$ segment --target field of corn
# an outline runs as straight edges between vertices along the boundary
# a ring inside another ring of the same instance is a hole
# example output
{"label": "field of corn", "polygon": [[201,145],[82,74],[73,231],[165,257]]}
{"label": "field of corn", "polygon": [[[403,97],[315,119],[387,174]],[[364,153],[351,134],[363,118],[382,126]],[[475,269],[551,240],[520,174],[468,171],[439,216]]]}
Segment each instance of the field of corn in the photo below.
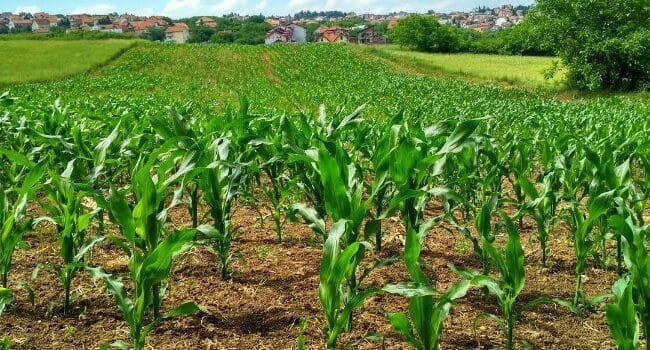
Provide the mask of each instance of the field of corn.
{"label": "field of corn", "polygon": [[398,70],[389,62],[355,47],[320,45],[258,47],[139,44],[106,67],[62,81],[8,86],[0,95],[0,340],[0,349],[132,348],[137,349],[299,349],[303,348],[400,349],[517,349],[635,349],[647,345],[650,334],[650,258],[647,251],[650,189],[650,105],[623,97],[561,101],[546,93],[435,79]]}

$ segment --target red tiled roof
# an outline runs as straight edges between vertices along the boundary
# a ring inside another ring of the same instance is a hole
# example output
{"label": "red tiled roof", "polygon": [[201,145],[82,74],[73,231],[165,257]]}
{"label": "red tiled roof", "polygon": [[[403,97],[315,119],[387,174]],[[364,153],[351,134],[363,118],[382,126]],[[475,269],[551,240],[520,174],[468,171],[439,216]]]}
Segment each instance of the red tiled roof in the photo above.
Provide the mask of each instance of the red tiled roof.
{"label": "red tiled roof", "polygon": [[187,31],[188,28],[186,24],[184,23],[177,23],[172,26],[168,27],[165,32],[168,33],[178,33]]}

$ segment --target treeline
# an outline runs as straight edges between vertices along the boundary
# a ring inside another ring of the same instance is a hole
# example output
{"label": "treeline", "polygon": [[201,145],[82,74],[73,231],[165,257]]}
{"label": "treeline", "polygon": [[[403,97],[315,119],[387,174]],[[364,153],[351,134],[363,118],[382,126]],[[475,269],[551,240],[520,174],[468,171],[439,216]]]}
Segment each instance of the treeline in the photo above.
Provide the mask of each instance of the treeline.
{"label": "treeline", "polygon": [[[402,46],[415,50],[427,52],[463,52],[532,55],[556,55],[561,59],[562,67],[567,73],[568,84],[575,88],[589,90],[605,89],[626,91],[641,90],[650,90],[650,7],[647,0],[619,0],[615,6],[604,0],[538,0],[536,6],[532,9],[523,23],[512,28],[490,33],[479,33],[439,24],[433,16],[411,16],[401,21],[391,32],[391,39]],[[549,72],[557,71],[561,66],[555,66]]]}
{"label": "treeline", "polygon": [[556,54],[555,49],[539,39],[536,31],[525,22],[517,26],[497,31],[483,32],[440,24],[435,17],[415,15],[401,20],[397,26],[390,32],[390,38],[393,42],[414,50],[426,52],[453,53],[465,52],[470,53],[504,54],[511,55],[532,55],[547,56]]}
{"label": "treeline", "polygon": [[196,25],[197,18],[183,20],[190,28],[190,43],[203,43],[207,42],[224,44],[229,43],[255,45],[264,43],[266,32],[274,27],[267,23],[266,24],[264,15],[251,16],[244,20],[230,17],[220,17],[214,18],[217,24],[215,28]]}

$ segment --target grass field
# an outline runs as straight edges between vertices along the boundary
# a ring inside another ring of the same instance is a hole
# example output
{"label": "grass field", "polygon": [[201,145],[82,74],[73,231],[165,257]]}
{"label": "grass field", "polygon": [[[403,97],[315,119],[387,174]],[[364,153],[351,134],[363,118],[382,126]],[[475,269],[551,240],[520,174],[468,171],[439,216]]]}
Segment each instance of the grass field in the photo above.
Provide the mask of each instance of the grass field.
{"label": "grass field", "polygon": [[[538,83],[499,87],[499,68],[479,79],[482,58],[462,55],[468,77],[438,72],[428,60],[446,58],[374,48],[322,44],[265,46],[139,44],[99,69],[53,81],[11,85],[0,91],[0,218],[3,229],[0,267],[12,300],[0,317],[0,338],[6,335],[16,349],[98,348],[119,340],[139,349],[294,349],[301,333],[307,349],[339,348],[362,349],[410,349],[415,318],[439,321],[440,349],[487,349],[513,346],[513,339],[540,349],[616,349],[603,306],[617,301],[606,295],[622,274],[650,263],[647,253],[630,256],[629,241],[642,253],[649,233],[644,225],[650,212],[650,105],[625,95],[563,100],[550,93],[524,58],[490,57],[503,71],[509,61],[524,60],[514,70]],[[455,300],[446,321],[441,319],[447,299],[439,296],[453,286]],[[187,302],[193,300],[210,312],[165,318],[192,309]],[[33,228],[25,217],[51,216]],[[0,288],[0,303],[7,303],[7,289]],[[165,319],[154,318],[157,302]],[[561,299],[564,305],[537,302]],[[650,277],[628,283],[646,283]]]}
{"label": "grass field", "polygon": [[513,56],[457,53],[458,54],[435,54],[410,51],[394,46],[379,46],[364,49],[381,57],[387,58],[400,67],[445,78],[459,78],[473,82],[482,83],[493,83],[531,88],[539,87],[556,90],[564,87],[564,78],[561,71],[549,80],[545,79],[544,71],[550,68],[556,59],[551,57]]}
{"label": "grass field", "polygon": [[134,44],[134,41],[124,40],[82,41],[58,41],[52,40],[46,41],[14,40],[12,41],[0,41],[0,51],[7,53],[0,62],[0,86],[15,83],[53,80],[81,73],[107,62]]}

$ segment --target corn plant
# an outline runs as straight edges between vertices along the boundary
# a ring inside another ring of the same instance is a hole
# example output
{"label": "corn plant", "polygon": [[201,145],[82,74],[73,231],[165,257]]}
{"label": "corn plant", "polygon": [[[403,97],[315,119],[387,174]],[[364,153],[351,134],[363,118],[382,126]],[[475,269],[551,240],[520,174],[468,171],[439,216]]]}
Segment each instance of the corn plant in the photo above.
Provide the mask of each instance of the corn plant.
{"label": "corn plant", "polygon": [[327,349],[336,349],[339,333],[350,329],[353,311],[362,306],[365,299],[379,292],[379,290],[370,288],[363,291],[354,291],[344,283],[348,274],[363,260],[368,243],[355,242],[342,249],[341,244],[342,238],[350,228],[346,220],[340,220],[334,224],[324,244],[320,270],[318,295],[320,304],[326,319],[326,325],[324,329],[325,340]]}
{"label": "corn plant", "polygon": [[213,249],[219,255],[220,263],[221,277],[225,279],[230,277],[229,265],[231,258],[231,247],[235,233],[231,225],[232,206],[240,194],[240,189],[247,177],[247,165],[241,162],[242,154],[235,154],[231,149],[230,133],[217,139],[210,145],[211,163],[206,167],[198,170],[196,175],[199,179],[199,186],[203,194],[203,198],[209,209],[207,213],[212,219],[212,225],[201,225],[197,229],[206,236],[209,244],[213,245]]}
{"label": "corn plant", "polygon": [[288,176],[287,169],[287,156],[285,153],[283,136],[281,132],[277,132],[280,128],[280,123],[282,118],[272,117],[267,118],[257,118],[255,121],[255,134],[262,136],[250,141],[249,145],[254,148],[256,157],[256,170],[251,172],[255,178],[257,186],[261,189],[264,195],[269,201],[271,205],[271,217],[273,221],[273,229],[278,237],[278,241],[282,243],[283,237],[282,230],[283,220],[283,216],[288,208],[286,203],[291,195],[296,183],[296,181]]}
{"label": "corn plant", "polygon": [[501,312],[500,316],[493,314],[478,315],[480,317],[488,317],[494,320],[505,335],[506,349],[510,350],[514,348],[515,341],[514,330],[517,322],[523,313],[532,307],[541,303],[550,302],[551,300],[541,298],[530,302],[523,306],[517,307],[518,298],[525,287],[525,257],[521,245],[519,233],[511,219],[504,213],[500,211],[501,224],[505,226],[508,234],[508,240],[504,249],[501,253],[493,243],[483,239],[482,244],[483,248],[489,255],[499,272],[499,276],[495,277],[457,268],[453,269],[463,277],[471,281],[472,285],[479,287],[484,287],[495,296]]}
{"label": "corn plant", "polygon": [[[138,170],[134,172],[130,194],[136,203],[132,206],[124,193],[111,189],[106,202],[111,215],[111,219],[120,227],[123,237],[108,237],[111,241],[123,250],[129,257],[129,266],[133,266],[131,279],[136,281],[135,266],[139,266],[161,244],[169,209],[179,204],[183,186],[181,185],[178,190],[171,192],[169,188],[185,176],[193,167],[192,154],[185,155],[169,155],[156,169],[151,162],[145,164]],[[164,279],[150,285],[145,285],[151,289],[146,293],[152,294],[152,303],[143,306],[152,306],[154,318],[160,318],[160,309],[165,288],[161,285]],[[153,153],[152,160],[156,161],[162,150]],[[165,207],[167,199],[172,197],[168,207]],[[172,170],[177,172],[168,175]]]}
{"label": "corn plant", "polygon": [[[8,276],[11,270],[13,254],[16,248],[22,247],[22,237],[31,230],[35,223],[32,218],[26,218],[26,211],[27,201],[33,194],[37,186],[37,182],[41,179],[45,172],[47,163],[44,161],[35,165],[31,164],[32,168],[24,176],[22,180],[22,185],[18,188],[4,188],[0,183],[0,222],[2,225],[2,229],[0,237],[0,275],[2,279],[2,288],[8,288]],[[29,162],[25,164],[29,166]]]}
{"label": "corn plant", "polygon": [[[646,349],[650,348],[650,259],[647,247],[647,241],[650,236],[649,231],[647,226],[638,227],[634,222],[632,214],[628,209],[619,207],[620,214],[611,216],[608,220],[608,224],[622,237],[624,260],[629,272],[629,281],[625,289],[631,288],[631,291],[634,302],[634,309],[635,313],[639,318],[643,327],[643,332],[645,339]],[[626,296],[620,292],[623,287],[623,282],[619,282],[622,284],[614,291],[619,305],[625,302],[620,300]],[[632,340],[631,335],[628,330],[627,338],[630,342]],[[630,318],[633,316],[626,314],[625,317]],[[617,314],[616,310],[612,310],[611,313]],[[617,313],[625,311],[627,314],[627,309]],[[631,323],[627,320],[625,324]],[[615,340],[619,341],[615,335]],[[619,326],[623,327],[623,323]]]}
{"label": "corn plant", "polygon": [[430,220],[421,225],[418,232],[410,228],[406,235],[406,242],[404,254],[404,261],[412,281],[411,283],[394,284],[385,286],[383,290],[387,292],[400,295],[409,298],[409,316],[411,321],[402,313],[391,313],[388,317],[393,328],[407,340],[416,350],[428,350],[437,349],[439,345],[439,340],[442,333],[444,322],[448,315],[454,300],[464,297],[470,286],[469,281],[464,279],[451,286],[448,290],[443,293],[436,291],[422,270],[420,264],[420,254],[424,240],[434,221]]}
{"label": "corn plant", "polygon": [[64,289],[63,313],[68,314],[70,307],[70,289],[72,281],[78,271],[83,268],[85,254],[92,249],[94,245],[102,241],[105,237],[97,236],[88,240],[86,236],[87,230],[99,209],[90,210],[83,204],[84,200],[90,194],[82,189],[82,185],[73,183],[72,176],[74,168],[74,160],[69,162],[64,172],[59,175],[52,173],[45,190],[48,202],[40,204],[50,215],[50,219],[55,225],[59,234],[59,253],[62,259],[62,266],[51,264],[40,264],[34,272],[31,278],[35,279],[38,272],[41,268],[49,268],[57,274]]}
{"label": "corn plant", "polygon": [[575,312],[581,305],[590,306],[594,301],[587,301],[581,288],[583,275],[587,265],[587,261],[592,251],[595,240],[592,230],[596,225],[606,227],[606,222],[602,220],[603,216],[612,208],[612,197],[614,191],[602,193],[590,198],[586,215],[582,213],[579,205],[576,201],[572,203],[571,213],[576,226],[573,236],[574,250],[576,257],[576,262],[575,273],[576,281],[575,292],[572,305]]}
{"label": "corn plant", "polygon": [[624,278],[617,281],[612,288],[615,298],[615,302],[607,305],[606,314],[607,323],[619,350],[634,350],[639,348],[639,322],[635,308],[633,293],[633,285],[626,279]]}
{"label": "corn plant", "polygon": [[[164,314],[154,315],[150,318],[146,318],[146,313],[149,308],[156,305],[156,299],[162,297],[153,293],[163,292],[156,287],[169,278],[174,257],[181,252],[189,247],[189,243],[194,239],[195,230],[182,230],[170,234],[151,251],[147,256],[140,259],[131,259],[128,266],[133,284],[133,289],[131,298],[124,284],[120,278],[107,273],[102,268],[86,268],[93,277],[105,279],[107,290],[114,295],[116,303],[129,327],[129,333],[135,350],[145,349],[147,335],[162,321],[176,316],[189,314],[200,311],[208,313],[206,309],[192,302],[188,302],[176,307]],[[110,345],[124,349],[128,349],[128,344],[119,341]]]}
{"label": "corn plant", "polygon": [[[324,220],[328,214],[326,209],[325,200],[326,191],[320,178],[321,174],[317,166],[319,143],[324,143],[328,148],[337,143],[342,144],[346,132],[362,122],[359,115],[366,106],[361,106],[345,117],[339,118],[342,111],[338,110],[333,117],[328,118],[325,107],[321,106],[319,115],[317,119],[301,114],[297,124],[293,122],[288,118],[283,117],[280,122],[286,149],[288,155],[287,164],[294,177],[298,180],[296,184],[302,191],[311,206],[316,212],[317,216]],[[325,230],[322,231],[321,236],[326,236]],[[305,208],[300,205],[299,210]]]}
{"label": "corn plant", "polygon": [[555,180],[556,177],[554,172],[550,172],[544,176],[541,194],[526,177],[521,177],[517,180],[522,191],[530,200],[520,209],[522,213],[530,215],[535,221],[537,228],[537,239],[539,242],[542,255],[541,260],[542,265],[546,265],[549,252],[547,245],[548,239],[557,221],[556,212],[559,201],[557,182]]}

